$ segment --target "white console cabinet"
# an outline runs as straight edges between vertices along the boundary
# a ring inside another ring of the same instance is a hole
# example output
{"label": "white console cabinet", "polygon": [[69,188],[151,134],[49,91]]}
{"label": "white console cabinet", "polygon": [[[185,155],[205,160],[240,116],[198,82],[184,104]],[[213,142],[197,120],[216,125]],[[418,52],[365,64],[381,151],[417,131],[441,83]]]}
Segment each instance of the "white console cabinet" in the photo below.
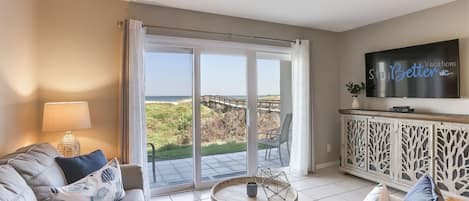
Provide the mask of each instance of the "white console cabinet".
{"label": "white console cabinet", "polygon": [[355,110],[340,110],[341,116],[341,170],[347,173],[378,182],[384,183],[392,187],[407,191],[422,175],[429,174],[435,179],[438,186],[445,194],[469,199],[469,116],[463,115],[431,114],[423,114],[415,113],[407,114],[379,111]]}

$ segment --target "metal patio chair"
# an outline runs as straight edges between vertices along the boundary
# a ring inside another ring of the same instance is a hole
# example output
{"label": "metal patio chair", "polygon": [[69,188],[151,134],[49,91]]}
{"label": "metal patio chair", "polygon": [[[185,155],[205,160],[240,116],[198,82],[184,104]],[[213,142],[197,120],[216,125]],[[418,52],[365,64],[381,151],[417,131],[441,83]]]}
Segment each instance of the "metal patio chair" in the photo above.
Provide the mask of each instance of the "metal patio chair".
{"label": "metal patio chair", "polygon": [[283,163],[281,151],[281,145],[284,143],[288,144],[287,145],[287,150],[289,155],[290,153],[289,141],[290,133],[290,127],[292,120],[292,114],[288,112],[285,117],[280,128],[279,129],[275,129],[259,134],[264,134],[266,138],[260,139],[258,140],[258,144],[264,145],[266,147],[265,152],[265,160],[270,159],[270,155],[272,147],[273,148],[277,148],[278,150],[279,157],[281,164],[283,167]]}

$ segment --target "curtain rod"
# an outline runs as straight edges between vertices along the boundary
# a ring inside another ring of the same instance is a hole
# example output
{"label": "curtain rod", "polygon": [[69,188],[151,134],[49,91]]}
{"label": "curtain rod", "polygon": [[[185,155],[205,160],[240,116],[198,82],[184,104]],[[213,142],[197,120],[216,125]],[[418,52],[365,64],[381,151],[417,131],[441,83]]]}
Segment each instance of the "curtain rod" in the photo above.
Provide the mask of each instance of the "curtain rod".
{"label": "curtain rod", "polygon": [[174,30],[191,32],[195,32],[208,34],[221,35],[231,37],[244,38],[261,40],[276,41],[288,43],[295,43],[296,41],[297,40],[282,39],[266,37],[257,36],[253,36],[241,34],[229,33],[216,32],[199,30],[182,28],[172,27],[165,26],[149,25],[144,25],[142,26],[148,28],[165,29]]}

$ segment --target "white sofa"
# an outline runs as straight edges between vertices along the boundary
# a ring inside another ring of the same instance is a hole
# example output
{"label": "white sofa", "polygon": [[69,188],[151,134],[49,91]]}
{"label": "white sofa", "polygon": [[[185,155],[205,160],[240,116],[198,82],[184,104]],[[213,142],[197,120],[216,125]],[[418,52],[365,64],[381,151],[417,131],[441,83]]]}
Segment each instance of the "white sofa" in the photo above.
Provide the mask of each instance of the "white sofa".
{"label": "white sofa", "polygon": [[[49,144],[37,144],[18,149],[16,152],[7,155],[0,158],[0,200],[13,201],[39,201],[50,200],[50,187],[60,187],[66,185],[66,179],[59,165],[55,161],[55,157],[60,156],[57,150]],[[143,190],[143,182],[142,171],[140,167],[132,165],[121,165],[124,189],[126,190],[126,195],[122,201],[144,201]]]}

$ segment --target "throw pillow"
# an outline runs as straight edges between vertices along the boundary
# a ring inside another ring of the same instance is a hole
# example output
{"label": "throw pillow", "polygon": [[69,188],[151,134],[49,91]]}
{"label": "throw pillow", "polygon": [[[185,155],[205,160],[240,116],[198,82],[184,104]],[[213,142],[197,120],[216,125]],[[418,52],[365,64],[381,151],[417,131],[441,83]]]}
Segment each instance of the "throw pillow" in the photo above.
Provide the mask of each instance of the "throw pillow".
{"label": "throw pillow", "polygon": [[107,161],[104,154],[101,150],[97,150],[89,154],[70,158],[56,157],[55,160],[59,165],[62,169],[65,175],[68,184],[73,183],[83,178],[93,172],[101,168],[106,165]]}
{"label": "throw pillow", "polygon": [[431,176],[427,175],[423,175],[417,182],[407,194],[404,198],[404,201],[444,201],[444,199],[440,191],[435,184]]}
{"label": "throw pillow", "polygon": [[125,195],[121,175],[121,171],[117,159],[113,159],[103,167],[97,171],[92,173],[84,178],[79,180],[72,184],[63,187],[57,188],[51,188],[50,191],[52,200],[79,201],[114,201],[122,199]]}
{"label": "throw pillow", "polygon": [[390,201],[390,197],[389,192],[387,188],[384,184],[378,184],[378,185],[374,187],[372,191],[369,193],[368,194],[364,200],[365,201]]}

